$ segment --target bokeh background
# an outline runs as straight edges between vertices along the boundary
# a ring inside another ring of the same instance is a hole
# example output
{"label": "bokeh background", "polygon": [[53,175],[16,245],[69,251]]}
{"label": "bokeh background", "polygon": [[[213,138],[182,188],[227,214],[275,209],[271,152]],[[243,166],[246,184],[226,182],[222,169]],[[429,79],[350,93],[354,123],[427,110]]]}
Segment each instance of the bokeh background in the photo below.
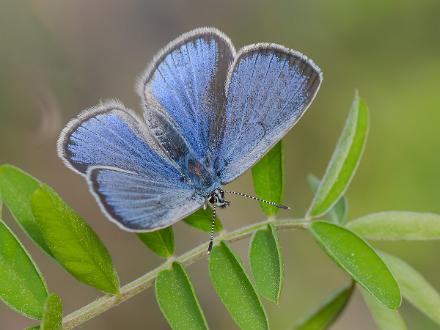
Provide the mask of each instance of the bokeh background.
{"label": "bokeh background", "polygon": [[[0,163],[11,163],[21,167],[52,186],[94,227],[109,248],[124,284],[160,264],[161,260],[144,247],[134,235],[123,232],[104,218],[81,177],[68,170],[56,156],[55,147],[57,136],[64,124],[81,110],[109,98],[118,98],[129,107],[140,110],[139,101],[133,87],[138,75],[161,47],[181,33],[200,26],[216,26],[229,35],[237,47],[260,41],[276,42],[301,51],[314,59],[324,72],[324,82],[316,100],[302,120],[285,138],[286,180],[285,203],[294,207],[295,217],[304,213],[312,197],[305,180],[307,173],[322,174],[336,142],[356,88],[368,103],[371,111],[370,137],[363,161],[348,193],[351,217],[382,210],[406,210],[440,212],[440,19],[440,2],[436,0],[378,0],[360,1],[340,0],[256,1],[204,1],[78,0],[74,1],[34,0],[1,1],[0,8]],[[348,277],[328,259],[305,232],[283,231],[280,235],[285,261],[285,285],[279,306],[266,304],[273,329],[286,329],[335,289],[348,282]],[[168,329],[161,314],[151,289],[83,325],[81,329]],[[6,213],[6,221],[13,227],[32,253],[47,279],[50,290],[62,296],[66,313],[77,309],[101,294],[77,282],[34,247]],[[376,243],[380,248],[399,255],[421,271],[432,284],[440,289],[439,243],[419,243]],[[212,329],[236,329],[234,324],[214,293],[207,274],[207,264],[206,259],[188,268]],[[233,198],[232,207],[219,214],[228,230],[260,220],[263,216],[255,202]],[[358,293],[333,329],[376,329]],[[209,237],[179,223],[175,228],[178,254]],[[411,329],[440,329],[436,325],[405,302],[401,311]],[[20,329],[33,323],[0,305],[0,329]],[[230,188],[252,193],[251,177],[248,173],[232,184]],[[246,258],[247,241],[234,244],[238,251]]]}

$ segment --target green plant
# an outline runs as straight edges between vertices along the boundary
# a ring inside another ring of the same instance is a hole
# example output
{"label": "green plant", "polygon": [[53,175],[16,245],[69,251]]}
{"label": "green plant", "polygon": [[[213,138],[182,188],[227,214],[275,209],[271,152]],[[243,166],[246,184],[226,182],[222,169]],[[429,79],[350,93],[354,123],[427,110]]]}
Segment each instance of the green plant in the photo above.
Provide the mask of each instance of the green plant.
{"label": "green plant", "polygon": [[[276,231],[287,229],[300,229],[308,231],[331,258],[352,277],[352,282],[338,290],[313,312],[295,325],[296,329],[326,329],[343,311],[355,288],[359,287],[379,329],[406,329],[405,322],[397,310],[403,297],[440,325],[440,295],[418,272],[402,260],[376,250],[365,240],[427,240],[440,239],[440,215],[409,212],[382,212],[347,221],[348,202],[344,195],[360,161],[366,142],[368,130],[368,110],[365,102],[356,95],[340,139],[322,180],[311,175],[308,179],[315,196],[305,217],[300,219],[276,219],[277,209],[264,204],[260,205],[267,219],[230,232],[225,231],[218,219],[215,229],[218,234],[209,261],[209,272],[214,289],[238,326],[243,329],[268,329],[269,325],[261,298],[277,304],[283,281],[283,261]],[[134,281],[121,286],[109,253],[97,235],[77,213],[72,209],[49,187],[14,166],[2,165],[0,169],[0,185],[1,199],[23,229],[38,246],[78,280],[107,294],[76,311],[62,318],[62,302],[56,294],[49,294],[44,278],[29,254],[8,227],[0,219],[0,298],[13,309],[30,318],[41,320],[39,329],[73,329],[155,284],[156,298],[161,310],[171,327],[175,329],[208,329],[208,324],[185,267],[206,256],[207,242],[179,256],[174,256],[174,235],[172,226],[153,233],[136,235],[155,253],[165,259],[164,263]],[[252,169],[255,191],[259,197],[278,202],[282,201],[283,185],[283,153],[281,142]],[[247,274],[240,258],[229,244],[251,236],[249,258],[252,275]],[[202,231],[210,231],[210,212],[202,209],[183,221]]]}

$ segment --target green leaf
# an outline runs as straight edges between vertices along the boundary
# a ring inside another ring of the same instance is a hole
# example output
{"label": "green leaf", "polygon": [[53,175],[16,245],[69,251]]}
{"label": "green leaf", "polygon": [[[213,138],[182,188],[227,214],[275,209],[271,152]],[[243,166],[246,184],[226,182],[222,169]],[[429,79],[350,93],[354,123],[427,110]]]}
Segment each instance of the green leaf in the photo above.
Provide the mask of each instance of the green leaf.
{"label": "green leaf", "polygon": [[338,223],[342,225],[346,223],[347,222],[348,204],[347,200],[345,196],[342,196],[338,201],[330,210],[328,213],[328,216],[331,221],[335,223]]}
{"label": "green leaf", "polygon": [[283,267],[280,248],[277,237],[276,230],[271,224],[265,229],[259,230],[255,232],[251,241],[249,253],[249,258],[252,271],[255,282],[256,289],[260,295],[273,302],[278,303],[282,285]]}
{"label": "green leaf", "polygon": [[225,242],[220,242],[220,245],[214,247],[209,258],[209,273],[214,288],[225,306],[236,323],[241,329],[248,330],[268,329],[268,322],[265,312],[252,284],[249,279],[244,269],[240,259]]}
{"label": "green leaf", "polygon": [[46,300],[44,307],[43,315],[41,325],[34,326],[26,328],[25,330],[62,330],[62,315],[63,311],[62,306],[62,302],[59,296],[55,294],[50,294]]}
{"label": "green leaf", "polygon": [[50,251],[47,246],[32,213],[31,202],[32,195],[36,189],[40,186],[40,182],[28,174],[18,168],[11,165],[2,165],[0,168],[0,190],[3,201],[10,211],[13,216],[19,224],[35,243],[41,247],[44,251],[50,255]]}
{"label": "green leaf", "polygon": [[392,309],[397,309],[401,303],[401,297],[399,287],[391,272],[386,265],[374,250],[364,241],[351,231],[332,223],[321,221],[316,221],[311,223],[310,230],[314,237],[332,259],[348,273],[352,276],[352,278],[385,305]]}
{"label": "green leaf", "polygon": [[349,222],[346,226],[359,235],[368,239],[377,240],[431,240],[440,239],[440,215],[431,213],[404,212],[402,211],[389,211],[376,213],[364,216]]}
{"label": "green leaf", "polygon": [[197,298],[192,284],[188,275],[182,266],[178,263],[174,262],[170,270],[163,270],[158,276],[155,283],[156,298],[162,312],[172,329],[208,329],[207,323]]}
{"label": "green leaf", "polygon": [[326,213],[344,194],[352,179],[357,168],[364,150],[367,138],[368,126],[369,118],[367,104],[356,94],[350,112],[335,150],[329,163],[325,174],[322,180],[309,209],[307,215],[311,217],[317,217]]}
{"label": "green leaf", "polygon": [[[255,192],[258,197],[279,204],[282,202],[284,185],[283,154],[282,141],[280,141],[256,164],[252,168],[252,174]],[[265,214],[268,216],[273,216],[280,210],[276,207],[266,203],[260,202],[260,206]]]}
{"label": "green leaf", "polygon": [[[348,203],[347,199],[345,195],[341,197],[327,213],[325,216],[329,218],[332,222],[341,224],[345,224],[347,220],[348,207]],[[308,174],[307,178],[310,188],[313,193],[316,193],[320,183],[320,181],[314,174]]]}
{"label": "green leaf", "polygon": [[384,330],[406,330],[407,328],[405,323],[399,312],[396,310],[392,310],[388,308],[379,302],[372,295],[365,291],[366,290],[361,289],[361,292],[365,302],[366,302],[367,306],[371,313],[373,318],[379,329]]}
{"label": "green leaf", "polygon": [[333,322],[335,322],[346,306],[352,294],[354,287],[353,283],[348,286],[341,289],[334,293],[319,307],[303,320],[298,323],[293,329],[300,330],[324,330],[328,328]]}
{"label": "green leaf", "polygon": [[16,311],[30,318],[37,319],[41,319],[43,312],[45,302],[48,294],[45,282],[38,268],[28,253],[17,238],[3,221],[0,219],[0,299]]}
{"label": "green leaf", "polygon": [[138,233],[137,235],[140,240],[151,250],[158,255],[164,258],[167,258],[173,255],[174,251],[174,235],[173,231],[172,226],[170,226],[156,231],[143,233]]}
{"label": "green leaf", "polygon": [[417,271],[404,261],[396,257],[383,253],[380,254],[396,278],[401,289],[403,297],[438,324],[440,324],[440,295],[430,283]]}
{"label": "green leaf", "polygon": [[44,312],[40,328],[43,330],[62,330],[62,302],[59,296],[55,294],[50,294],[46,301]]}
{"label": "green leaf", "polygon": [[32,210],[45,240],[50,250],[57,261],[73,276],[80,281],[105,292],[114,294],[118,292],[119,288],[119,280],[107,249],[92,228],[47,185],[43,185],[33,193],[32,202]]}
{"label": "green leaf", "polygon": [[308,174],[307,177],[307,181],[310,189],[313,194],[315,194],[319,188],[320,182],[319,178],[313,174]]}
{"label": "green leaf", "polygon": [[[187,217],[182,220],[189,225],[205,232],[210,232],[212,224],[212,212],[211,208],[207,207],[206,209],[201,208],[194,213]],[[216,216],[214,231],[217,232],[221,231],[223,228],[220,219]]]}

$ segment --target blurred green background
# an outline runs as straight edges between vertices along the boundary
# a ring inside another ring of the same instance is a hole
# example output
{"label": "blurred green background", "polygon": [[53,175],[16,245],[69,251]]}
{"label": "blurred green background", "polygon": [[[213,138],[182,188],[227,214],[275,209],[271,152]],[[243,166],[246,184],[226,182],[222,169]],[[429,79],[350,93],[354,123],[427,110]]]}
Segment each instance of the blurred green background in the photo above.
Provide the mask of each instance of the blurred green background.
{"label": "blurred green background", "polygon": [[[21,167],[54,187],[97,231],[109,248],[124,284],[160,264],[160,259],[147,250],[132,234],[123,232],[104,218],[81,177],[68,170],[56,156],[55,146],[58,133],[66,122],[81,110],[108,98],[118,98],[129,107],[140,110],[139,101],[133,87],[138,75],[161,47],[181,33],[200,26],[216,26],[230,36],[236,47],[260,41],[276,42],[303,52],[315,60],[324,72],[324,82],[315,102],[300,122],[285,138],[286,180],[285,203],[293,207],[295,216],[303,215],[311,198],[305,178],[310,171],[321,176],[332,152],[357,87],[371,109],[371,131],[364,159],[348,193],[351,217],[382,210],[406,210],[440,212],[440,143],[439,134],[440,112],[440,4],[439,0],[315,1],[154,1],[126,0],[26,1],[2,1],[0,10],[0,163],[11,163]],[[273,329],[288,329],[294,321],[322,301],[327,294],[348,281],[348,277],[329,260],[305,232],[284,231],[280,235],[286,265],[285,274],[286,283],[278,306],[266,304]],[[81,329],[168,329],[150,290],[85,324]],[[71,312],[101,295],[74,280],[33,246],[7,215],[6,220],[16,231],[39,263],[51,290],[62,295],[66,312]],[[439,243],[419,243],[391,243],[375,245],[402,257],[420,270],[433,285],[440,289]],[[212,329],[236,329],[209,284],[206,259],[188,268]],[[257,221],[263,217],[256,202],[232,198],[232,207],[219,214],[225,226],[230,229]],[[332,329],[375,329],[374,323],[357,293],[346,311]],[[209,237],[179,223],[175,230],[179,253]],[[401,311],[411,329],[440,329],[405,302]],[[33,323],[0,304],[0,329],[20,329]],[[230,188],[245,192],[252,192],[251,177],[248,173],[232,184]],[[246,258],[247,241],[234,246]]]}

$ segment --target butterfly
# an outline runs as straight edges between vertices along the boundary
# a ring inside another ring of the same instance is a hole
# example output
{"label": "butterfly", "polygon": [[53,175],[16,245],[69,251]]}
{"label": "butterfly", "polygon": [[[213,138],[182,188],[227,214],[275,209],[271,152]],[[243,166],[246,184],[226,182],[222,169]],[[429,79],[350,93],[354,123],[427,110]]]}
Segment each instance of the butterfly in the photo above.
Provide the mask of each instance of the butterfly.
{"label": "butterfly", "polygon": [[237,52],[227,36],[215,28],[200,28],[182,35],[170,43],[157,54],[140,79],[137,88],[143,104],[143,119],[117,101],[108,101],[84,111],[68,123],[61,133],[58,142],[58,154],[68,167],[84,176],[103,213],[112,221],[127,231],[143,232],[157,230],[171,225],[209,203],[213,206],[226,207],[230,203],[225,200],[222,186],[236,179],[260,159],[291,129],[304,113],[316,95],[322,80],[321,70],[309,59],[300,53],[275,44],[263,43],[246,46]]}

